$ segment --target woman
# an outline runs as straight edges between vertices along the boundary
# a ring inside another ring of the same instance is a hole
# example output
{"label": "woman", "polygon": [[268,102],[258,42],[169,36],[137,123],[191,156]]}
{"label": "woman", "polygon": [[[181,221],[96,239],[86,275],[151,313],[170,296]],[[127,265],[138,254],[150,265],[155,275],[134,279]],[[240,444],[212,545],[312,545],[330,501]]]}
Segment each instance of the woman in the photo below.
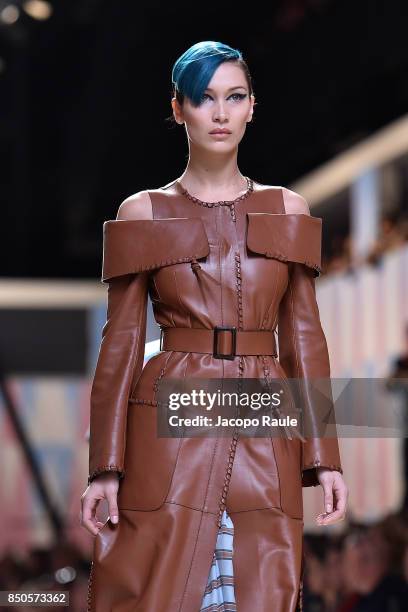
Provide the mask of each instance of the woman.
{"label": "woman", "polygon": [[[188,166],[182,176],[161,188],[139,192],[123,201],[115,219],[104,223],[104,251],[102,280],[108,284],[108,310],[91,395],[89,486],[82,497],[82,523],[95,537],[87,610],[101,612],[197,612],[201,610],[223,610],[292,612],[301,601],[303,522],[302,486],[323,485],[326,514],[318,515],[318,524],[330,524],[344,518],[347,493],[342,474],[337,438],[285,436],[244,437],[234,428],[222,437],[165,437],[157,435],[158,390],[165,379],[251,379],[329,377],[329,357],[315,297],[314,279],[320,272],[321,220],[311,216],[306,200],[287,188],[263,185],[241,174],[237,165],[238,146],[253,115],[255,102],[249,72],[240,52],[218,42],[204,41],[190,47],[173,66],[174,95],[172,102],[174,120],[185,127],[189,148]],[[162,330],[162,350],[143,366],[148,294],[151,299],[156,321]],[[96,519],[97,504],[107,498],[110,517],[104,525]],[[315,406],[305,393],[305,410],[315,420]],[[226,567],[217,568],[217,558],[223,556],[219,549],[223,547]],[[278,327],[279,361],[275,332]]]}

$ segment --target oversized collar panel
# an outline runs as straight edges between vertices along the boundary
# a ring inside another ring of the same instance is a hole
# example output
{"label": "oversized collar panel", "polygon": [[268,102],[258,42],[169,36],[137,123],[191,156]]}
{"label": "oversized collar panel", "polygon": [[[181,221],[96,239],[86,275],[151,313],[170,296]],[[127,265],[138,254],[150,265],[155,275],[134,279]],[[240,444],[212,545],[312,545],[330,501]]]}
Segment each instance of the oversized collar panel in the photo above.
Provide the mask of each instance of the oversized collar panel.
{"label": "oversized collar panel", "polygon": [[288,261],[302,263],[314,270],[316,276],[321,275],[322,218],[300,213],[288,213],[276,214],[255,212],[247,213],[248,219],[247,248],[252,251],[284,262]]}
{"label": "oversized collar panel", "polygon": [[146,220],[108,220],[103,223],[103,247],[102,282],[107,282],[113,277],[151,270],[176,263],[187,262],[207,256],[210,250],[207,236],[202,219],[194,218],[170,218]]}

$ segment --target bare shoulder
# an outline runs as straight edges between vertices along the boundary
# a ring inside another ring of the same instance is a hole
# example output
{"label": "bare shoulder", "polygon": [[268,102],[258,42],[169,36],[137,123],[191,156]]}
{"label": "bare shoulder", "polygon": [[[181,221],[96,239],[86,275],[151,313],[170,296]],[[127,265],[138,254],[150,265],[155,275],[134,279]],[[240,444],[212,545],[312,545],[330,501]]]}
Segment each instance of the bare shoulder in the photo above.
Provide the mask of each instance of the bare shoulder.
{"label": "bare shoulder", "polygon": [[283,196],[285,208],[285,212],[288,214],[305,214],[310,215],[310,209],[308,204],[304,197],[296,192],[285,187],[282,187]]}
{"label": "bare shoulder", "polygon": [[145,219],[149,220],[153,218],[152,205],[149,193],[147,190],[143,190],[132,195],[125,199],[119,206],[116,218],[118,220],[122,219],[125,220],[138,220]]}

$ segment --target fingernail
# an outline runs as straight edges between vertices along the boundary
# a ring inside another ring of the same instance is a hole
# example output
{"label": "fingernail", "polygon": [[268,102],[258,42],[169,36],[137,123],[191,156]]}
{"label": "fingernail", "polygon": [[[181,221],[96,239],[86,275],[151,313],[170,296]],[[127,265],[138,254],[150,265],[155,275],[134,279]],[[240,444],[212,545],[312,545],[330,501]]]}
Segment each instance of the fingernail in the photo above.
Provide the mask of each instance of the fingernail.
{"label": "fingernail", "polygon": [[117,523],[118,521],[118,516],[115,515],[111,517],[112,524],[113,523]]}
{"label": "fingernail", "polygon": [[326,512],[331,512],[332,508],[331,504],[327,504],[326,507]]}

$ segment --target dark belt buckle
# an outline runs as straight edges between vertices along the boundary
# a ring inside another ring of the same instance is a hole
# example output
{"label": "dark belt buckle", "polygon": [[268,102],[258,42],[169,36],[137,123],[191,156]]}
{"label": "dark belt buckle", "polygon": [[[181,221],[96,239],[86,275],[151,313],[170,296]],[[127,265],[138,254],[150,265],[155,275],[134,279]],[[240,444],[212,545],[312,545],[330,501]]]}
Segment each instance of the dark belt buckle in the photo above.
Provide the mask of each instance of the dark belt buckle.
{"label": "dark belt buckle", "polygon": [[[233,360],[236,354],[236,327],[232,326],[215,326],[214,329],[213,357],[217,358]],[[218,345],[218,331],[232,331],[232,352],[228,354],[220,353],[217,351]]]}

